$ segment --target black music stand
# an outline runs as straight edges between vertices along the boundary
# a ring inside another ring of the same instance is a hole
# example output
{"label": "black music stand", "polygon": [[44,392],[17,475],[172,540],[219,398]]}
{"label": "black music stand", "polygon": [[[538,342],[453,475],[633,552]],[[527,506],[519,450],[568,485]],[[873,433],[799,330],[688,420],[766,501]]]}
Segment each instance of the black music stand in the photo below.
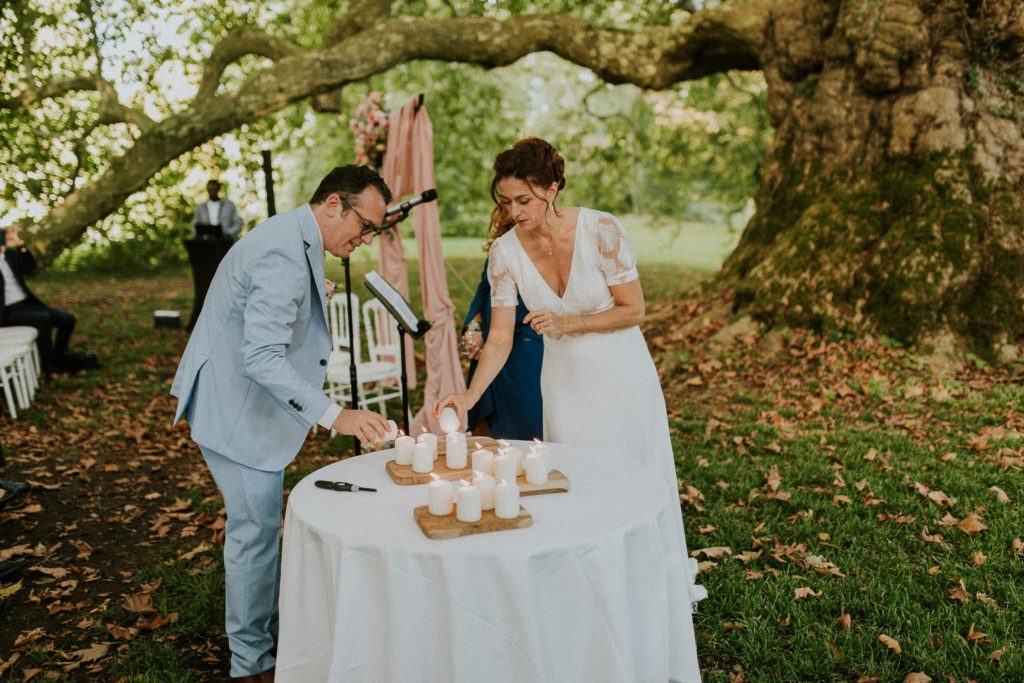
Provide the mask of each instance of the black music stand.
{"label": "black music stand", "polygon": [[431,327],[430,323],[417,317],[404,297],[375,271],[371,271],[365,275],[365,284],[370,291],[385,307],[397,322],[399,334],[402,405],[403,421],[403,430],[405,434],[409,435],[409,406],[406,363],[405,338],[407,334],[415,340],[423,336]]}

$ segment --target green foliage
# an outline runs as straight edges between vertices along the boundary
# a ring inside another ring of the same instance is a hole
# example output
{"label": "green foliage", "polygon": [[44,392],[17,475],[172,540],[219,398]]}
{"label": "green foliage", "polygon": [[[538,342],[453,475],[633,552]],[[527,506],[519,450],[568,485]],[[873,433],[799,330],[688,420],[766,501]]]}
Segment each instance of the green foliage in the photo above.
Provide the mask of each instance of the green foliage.
{"label": "green foliage", "polygon": [[[412,62],[343,89],[341,114],[317,113],[305,102],[204,144],[174,161],[114,214],[90,229],[81,244],[60,257],[59,269],[152,269],[184,262],[180,240],[187,232],[193,206],[203,199],[206,178],[219,176],[248,228],[266,217],[260,150],[273,151],[278,209],[286,210],[306,200],[317,182],[333,166],[353,160],[353,146],[346,122],[368,90],[381,90],[391,111],[422,92],[432,120],[441,225],[445,235],[483,235],[489,218],[490,164],[498,151],[524,135],[542,135],[557,145],[567,160],[569,183],[564,202],[594,205],[606,209],[677,217],[698,204],[711,203],[715,220],[743,208],[755,187],[771,131],[764,112],[764,80],[757,74],[729,74],[658,93],[604,84],[591,72],[544,53],[500,69],[431,62]],[[232,29],[254,25],[309,49],[320,47],[325,30],[348,6],[339,0],[254,4],[240,0],[163,0],[84,4],[71,0],[0,8],[0,40],[16,47],[0,57],[9,77],[0,82],[0,98],[14,97],[28,85],[59,75],[101,73],[114,84],[119,102],[159,120],[189,105],[213,46]],[[0,133],[7,144],[0,148],[0,224],[42,217],[76,188],[102,175],[140,133],[133,124],[95,125],[101,102],[99,93],[84,91],[39,103],[30,108],[0,109]],[[673,24],[710,2],[534,1],[416,0],[395,4],[396,15],[433,17],[484,16],[503,18],[537,12],[563,12],[604,25],[627,29]],[[268,60],[250,55],[227,67],[220,92],[237,89]],[[35,59],[21,59],[26,45]]]}

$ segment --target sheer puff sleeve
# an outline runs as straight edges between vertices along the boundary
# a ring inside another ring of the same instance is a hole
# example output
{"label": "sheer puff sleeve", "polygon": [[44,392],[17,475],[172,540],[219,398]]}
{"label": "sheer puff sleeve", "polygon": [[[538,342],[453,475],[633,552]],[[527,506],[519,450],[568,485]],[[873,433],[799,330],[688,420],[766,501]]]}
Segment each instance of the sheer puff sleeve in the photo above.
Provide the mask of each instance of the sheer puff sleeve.
{"label": "sheer puff sleeve", "polygon": [[639,278],[636,266],[636,253],[626,234],[624,227],[612,214],[603,213],[598,217],[597,238],[601,267],[608,287],[624,284]]}
{"label": "sheer puff sleeve", "polygon": [[491,288],[491,308],[508,307],[516,307],[518,302],[518,292],[506,251],[505,246],[501,240],[497,240],[492,245],[489,255],[488,278]]}

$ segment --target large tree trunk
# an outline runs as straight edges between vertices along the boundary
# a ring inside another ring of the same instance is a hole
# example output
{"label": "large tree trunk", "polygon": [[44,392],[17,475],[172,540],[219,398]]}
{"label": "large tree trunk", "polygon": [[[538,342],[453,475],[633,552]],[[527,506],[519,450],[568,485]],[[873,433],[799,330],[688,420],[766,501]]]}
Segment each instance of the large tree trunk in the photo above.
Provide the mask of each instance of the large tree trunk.
{"label": "large tree trunk", "polygon": [[1024,331],[1024,229],[1021,192],[1024,172],[1024,140],[1021,136],[1024,14],[1014,1],[888,0],[884,2],[814,2],[784,6],[772,18],[761,58],[768,85],[770,115],[777,130],[757,196],[757,211],[716,281],[733,299],[735,308],[765,322],[810,325],[822,330],[872,332],[909,342],[951,333],[982,350],[1019,339]]}

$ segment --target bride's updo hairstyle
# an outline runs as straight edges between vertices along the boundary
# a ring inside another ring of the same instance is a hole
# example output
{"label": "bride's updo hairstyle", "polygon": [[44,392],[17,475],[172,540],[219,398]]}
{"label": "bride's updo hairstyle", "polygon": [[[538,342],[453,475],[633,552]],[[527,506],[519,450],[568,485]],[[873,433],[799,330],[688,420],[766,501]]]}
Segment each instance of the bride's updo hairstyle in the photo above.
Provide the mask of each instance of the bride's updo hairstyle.
{"label": "bride's updo hairstyle", "polygon": [[[558,191],[564,189],[566,182],[564,171],[564,159],[552,145],[543,139],[532,137],[517,141],[512,147],[501,152],[496,157],[493,165],[494,175],[491,185],[491,197],[497,207],[496,211],[492,212],[488,244],[515,225],[502,211],[497,186],[503,178],[514,178],[528,182],[535,196],[542,199],[533,188],[538,187],[545,190],[556,182]],[[551,204],[557,215],[553,200]]]}

